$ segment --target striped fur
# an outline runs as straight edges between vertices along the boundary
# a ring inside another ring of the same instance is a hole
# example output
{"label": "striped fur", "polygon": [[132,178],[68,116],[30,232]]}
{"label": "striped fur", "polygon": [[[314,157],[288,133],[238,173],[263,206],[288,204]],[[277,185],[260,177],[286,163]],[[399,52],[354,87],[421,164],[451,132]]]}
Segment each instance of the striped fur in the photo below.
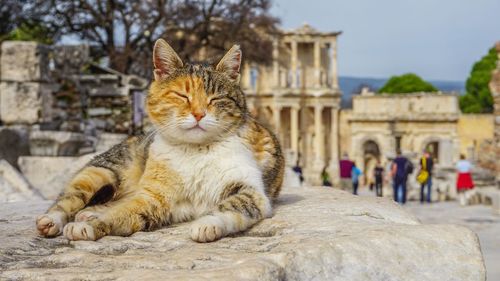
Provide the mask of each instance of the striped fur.
{"label": "striped fur", "polygon": [[278,197],[283,179],[284,159],[277,139],[270,131],[249,117],[244,95],[238,84],[241,52],[237,46],[233,47],[216,66],[183,63],[166,42],[160,41],[155,46],[154,58],[155,74],[147,100],[147,112],[156,129],[149,135],[129,139],[96,157],[75,176],[48,212],[37,219],[37,227],[40,234],[50,238],[63,233],[69,240],[95,240],[107,235],[129,235],[135,232],[152,230],[168,224],[193,220],[190,236],[196,242],[210,242],[230,234],[246,230],[257,222],[271,215],[271,202]]}

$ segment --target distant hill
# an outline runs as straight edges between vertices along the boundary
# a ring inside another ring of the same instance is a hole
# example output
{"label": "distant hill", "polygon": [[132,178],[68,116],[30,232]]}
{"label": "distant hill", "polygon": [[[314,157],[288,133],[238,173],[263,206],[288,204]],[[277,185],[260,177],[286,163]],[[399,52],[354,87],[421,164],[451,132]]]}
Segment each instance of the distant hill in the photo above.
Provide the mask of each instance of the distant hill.
{"label": "distant hill", "polygon": [[[339,76],[339,85],[343,94],[342,101],[342,108],[348,108],[352,107],[352,103],[351,96],[359,92],[362,86],[368,86],[372,89],[376,90],[382,87],[388,79],[374,78],[355,77]],[[449,81],[429,80],[435,87],[444,92],[450,92],[454,91],[463,94],[465,90],[465,83],[461,81]]]}

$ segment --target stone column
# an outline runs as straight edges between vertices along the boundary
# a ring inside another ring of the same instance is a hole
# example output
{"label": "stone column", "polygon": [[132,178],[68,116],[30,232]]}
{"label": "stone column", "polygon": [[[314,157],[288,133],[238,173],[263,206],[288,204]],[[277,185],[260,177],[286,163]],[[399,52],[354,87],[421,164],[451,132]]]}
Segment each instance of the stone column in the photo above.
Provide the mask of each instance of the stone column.
{"label": "stone column", "polygon": [[274,38],[273,43],[273,50],[272,54],[273,62],[273,82],[274,84],[272,88],[279,88],[280,86],[280,80],[279,62],[279,48],[278,39],[276,38]]}
{"label": "stone column", "polygon": [[293,152],[295,156],[294,163],[294,165],[298,158],[298,145],[299,125],[298,119],[299,108],[294,106],[290,108],[291,118],[291,149]]}
{"label": "stone column", "polygon": [[330,44],[331,51],[330,62],[331,78],[332,88],[337,88],[338,90],[338,82],[337,63],[337,46],[336,37],[334,37]]}
{"label": "stone column", "polygon": [[241,74],[241,81],[240,83],[243,90],[246,90],[251,88],[251,73],[250,75],[251,66],[247,63],[245,61]]}
{"label": "stone column", "polygon": [[281,141],[281,137],[280,128],[281,122],[280,115],[282,107],[280,106],[274,106],[273,109],[273,116],[275,127],[275,132],[279,140]]}
{"label": "stone column", "polygon": [[314,43],[314,86],[315,88],[319,88],[321,85],[321,79],[320,75],[321,71],[320,68],[321,63],[320,42],[321,41],[317,40]]}
{"label": "stone column", "polygon": [[339,134],[339,110],[336,108],[331,108],[331,132],[330,141],[331,153],[330,158],[329,169],[334,181],[336,181],[338,177],[339,173],[338,171],[339,167],[338,168],[339,162],[339,138],[338,140]]}
{"label": "stone column", "polygon": [[291,68],[292,80],[291,87],[293,88],[297,88],[298,86],[298,78],[297,80],[298,68],[297,69],[298,60],[297,41],[292,41],[291,44]]}
{"label": "stone column", "polygon": [[322,126],[322,114],[323,106],[321,105],[315,105],[314,110],[314,117],[315,139],[315,143],[316,149],[314,150],[315,152],[315,162],[320,163],[321,163],[321,167],[323,165],[324,157],[324,138]]}

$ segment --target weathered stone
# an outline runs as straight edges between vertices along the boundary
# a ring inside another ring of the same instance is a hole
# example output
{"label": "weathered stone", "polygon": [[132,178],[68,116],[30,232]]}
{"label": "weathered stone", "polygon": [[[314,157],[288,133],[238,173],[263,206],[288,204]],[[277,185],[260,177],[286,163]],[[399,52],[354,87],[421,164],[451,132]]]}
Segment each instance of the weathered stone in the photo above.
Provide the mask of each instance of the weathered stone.
{"label": "weathered stone", "polygon": [[19,156],[25,155],[29,155],[29,130],[27,126],[11,126],[7,127],[3,126],[5,127],[0,127],[0,159],[4,159],[10,164],[18,169],[17,163]]}
{"label": "weathered stone", "polygon": [[1,45],[0,71],[2,81],[31,82],[47,82],[49,79],[49,57],[50,47],[35,42],[19,41],[4,41]]}
{"label": "weathered stone", "polygon": [[52,86],[49,84],[45,84],[34,82],[8,82],[2,81],[0,84],[0,120],[6,124],[32,124],[50,119],[51,113],[51,100]]}
{"label": "weathered stone", "polygon": [[33,130],[30,135],[30,151],[32,156],[73,156],[78,155],[80,148],[86,146],[93,146],[92,140],[89,139],[84,135],[80,133],[57,131],[47,131]]}
{"label": "weathered stone", "polygon": [[20,173],[6,161],[0,158],[0,202],[12,202],[30,200],[38,199],[39,200],[44,198],[35,190],[34,190],[30,184],[21,173]]}
{"label": "weathered stone", "polygon": [[5,204],[0,207],[0,279],[35,280],[140,280],[152,279],[171,280],[485,280],[485,270],[477,236],[467,228],[453,225],[423,225],[393,202],[380,198],[357,197],[338,190],[321,188],[297,188],[285,190],[276,206],[274,216],[260,223],[245,233],[207,244],[195,243],[188,238],[189,223],[177,225],[150,232],[140,232],[128,237],[106,237],[96,242],[68,242],[65,238],[45,239],[35,236],[34,217],[45,210],[51,202]]}
{"label": "weathered stone", "polygon": [[96,147],[96,151],[101,152],[106,151],[112,147],[113,146],[121,142],[127,138],[128,136],[125,134],[101,133],[99,136]]}
{"label": "weathered stone", "polygon": [[76,172],[82,168],[96,154],[90,154],[79,157],[50,157],[30,156],[20,157],[18,163],[20,169],[24,175],[34,187],[37,190],[46,198],[52,200],[56,199],[65,186]]}

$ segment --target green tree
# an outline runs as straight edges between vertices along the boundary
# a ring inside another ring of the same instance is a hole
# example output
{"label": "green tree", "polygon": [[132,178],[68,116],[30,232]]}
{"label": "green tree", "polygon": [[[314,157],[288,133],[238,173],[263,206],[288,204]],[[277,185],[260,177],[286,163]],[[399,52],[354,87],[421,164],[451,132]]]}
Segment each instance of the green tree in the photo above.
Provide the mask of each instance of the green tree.
{"label": "green tree", "polygon": [[495,48],[491,48],[488,53],[473,65],[470,75],[466,82],[466,94],[460,97],[459,104],[463,113],[489,113],[493,111],[493,99],[489,88],[489,84],[492,75],[492,71],[496,68],[497,54]]}
{"label": "green tree", "polygon": [[407,93],[422,92],[437,92],[438,90],[430,83],[425,81],[417,75],[412,73],[408,73],[398,76],[392,76],[378,92],[380,93],[397,94]]}
{"label": "green tree", "polygon": [[40,43],[49,45],[54,43],[54,33],[46,26],[40,23],[32,22],[24,22],[20,24],[20,25],[10,32],[6,39],[8,40],[21,41],[35,41]]}

